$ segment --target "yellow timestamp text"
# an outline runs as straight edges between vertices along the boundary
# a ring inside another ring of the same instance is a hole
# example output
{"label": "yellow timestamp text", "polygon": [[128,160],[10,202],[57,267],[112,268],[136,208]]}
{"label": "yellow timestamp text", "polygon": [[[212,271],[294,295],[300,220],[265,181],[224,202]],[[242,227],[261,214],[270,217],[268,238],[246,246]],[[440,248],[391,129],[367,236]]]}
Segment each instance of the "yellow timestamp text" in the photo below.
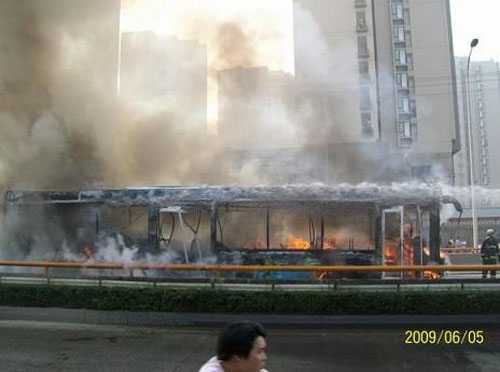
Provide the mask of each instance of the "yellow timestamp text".
{"label": "yellow timestamp text", "polygon": [[484,330],[464,330],[442,329],[436,330],[432,329],[430,330],[407,330],[404,332],[405,336],[405,344],[429,344],[433,345],[446,344],[450,345],[477,344],[483,344],[485,340]]}

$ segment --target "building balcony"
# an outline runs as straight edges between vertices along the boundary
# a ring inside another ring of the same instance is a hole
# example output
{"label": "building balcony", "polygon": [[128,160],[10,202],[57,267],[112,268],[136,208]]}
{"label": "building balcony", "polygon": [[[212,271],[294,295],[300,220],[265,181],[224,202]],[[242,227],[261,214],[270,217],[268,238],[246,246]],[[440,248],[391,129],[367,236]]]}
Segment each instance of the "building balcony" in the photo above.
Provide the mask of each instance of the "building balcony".
{"label": "building balcony", "polygon": [[358,49],[358,57],[361,58],[367,58],[369,57],[369,53],[368,49]]}
{"label": "building balcony", "polygon": [[360,24],[359,22],[356,26],[356,31],[359,32],[367,32],[368,30],[366,23]]}
{"label": "building balcony", "polygon": [[398,38],[393,37],[392,41],[394,46],[398,49],[406,49],[406,40],[402,40]]}
{"label": "building balcony", "polygon": [[399,109],[398,108],[397,113],[398,120],[410,120],[412,119],[412,115],[410,111],[406,111],[403,109]]}
{"label": "building balcony", "polygon": [[361,111],[371,111],[372,107],[372,105],[371,101],[361,101],[360,103],[360,107]]}
{"label": "building balcony", "polygon": [[405,25],[405,21],[404,17],[401,17],[391,16],[392,24],[394,26],[403,26]]}
{"label": "building balcony", "polygon": [[373,137],[373,128],[370,124],[370,126],[364,125],[362,128],[362,133],[364,137]]}
{"label": "building balcony", "polygon": [[371,80],[369,75],[360,75],[359,81],[361,85],[369,85],[371,84]]}
{"label": "building balcony", "polygon": [[402,138],[398,137],[398,147],[411,147],[413,143],[413,139],[411,138]]}
{"label": "building balcony", "polygon": [[355,0],[355,7],[358,8],[362,8],[366,7],[366,0]]}

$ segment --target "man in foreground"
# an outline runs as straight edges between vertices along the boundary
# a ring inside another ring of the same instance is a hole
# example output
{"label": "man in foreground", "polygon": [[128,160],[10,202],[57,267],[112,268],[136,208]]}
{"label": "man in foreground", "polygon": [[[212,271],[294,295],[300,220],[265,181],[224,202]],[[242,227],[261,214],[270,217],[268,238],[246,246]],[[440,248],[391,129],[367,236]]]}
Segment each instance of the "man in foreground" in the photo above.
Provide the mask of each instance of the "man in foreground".
{"label": "man in foreground", "polygon": [[266,333],[264,329],[260,324],[251,322],[242,322],[230,324],[224,328],[219,336],[217,347],[217,355],[212,358],[203,365],[198,372],[268,372],[264,369],[267,358],[266,351]]}

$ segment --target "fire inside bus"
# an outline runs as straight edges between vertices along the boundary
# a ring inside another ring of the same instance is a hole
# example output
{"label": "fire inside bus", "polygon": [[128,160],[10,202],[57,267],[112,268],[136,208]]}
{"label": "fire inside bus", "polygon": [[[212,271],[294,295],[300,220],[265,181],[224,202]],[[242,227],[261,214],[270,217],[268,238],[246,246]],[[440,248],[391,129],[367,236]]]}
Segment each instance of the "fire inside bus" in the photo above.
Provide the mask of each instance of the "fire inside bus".
{"label": "fire inside bus", "polygon": [[[5,221],[15,243],[15,250],[3,255],[9,258],[56,260],[118,260],[122,258],[97,254],[113,239],[119,239],[118,249],[134,248],[133,260],[151,262],[196,264],[205,263],[253,265],[412,265],[440,263],[440,209],[443,203],[452,203],[457,210],[462,210],[457,200],[443,194],[440,188],[432,186],[373,186],[369,185],[355,186],[297,185],[251,187],[202,185],[189,187],[134,188],[110,190],[42,191],[8,191],[5,196]],[[317,274],[284,271],[269,273],[234,273],[238,277],[252,276],[257,278],[296,279],[327,277],[380,277],[380,274],[343,273]],[[420,276],[414,273],[384,272],[381,278],[396,278]]]}

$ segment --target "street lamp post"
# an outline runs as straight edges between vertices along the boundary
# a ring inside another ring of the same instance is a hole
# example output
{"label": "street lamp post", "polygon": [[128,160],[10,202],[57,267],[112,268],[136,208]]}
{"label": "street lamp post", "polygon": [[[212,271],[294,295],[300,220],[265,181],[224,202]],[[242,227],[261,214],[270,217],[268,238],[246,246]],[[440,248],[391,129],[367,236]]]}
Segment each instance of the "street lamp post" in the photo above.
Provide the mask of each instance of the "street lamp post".
{"label": "street lamp post", "polygon": [[468,126],[469,157],[470,184],[471,194],[471,203],[472,221],[473,243],[473,247],[476,248],[478,247],[478,230],[476,210],[475,201],[474,178],[473,146],[472,126],[471,117],[471,113],[470,80],[470,61],[473,48],[477,45],[479,40],[475,38],[471,41],[470,48],[470,52],[468,56],[467,62],[466,79],[466,94],[467,108],[468,118],[467,122]]}

